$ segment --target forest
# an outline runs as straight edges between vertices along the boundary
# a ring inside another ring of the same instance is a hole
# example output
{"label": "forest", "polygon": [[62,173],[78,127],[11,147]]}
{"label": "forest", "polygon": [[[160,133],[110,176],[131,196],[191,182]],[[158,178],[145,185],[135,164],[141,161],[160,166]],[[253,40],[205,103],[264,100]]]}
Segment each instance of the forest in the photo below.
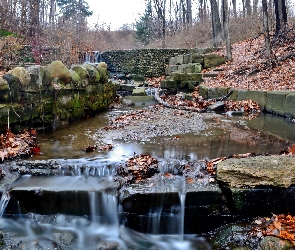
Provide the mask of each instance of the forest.
{"label": "forest", "polygon": [[0,0],[1,4],[0,12],[0,60],[3,56],[12,55],[23,46],[31,46],[34,56],[32,63],[41,63],[43,48],[53,47],[59,50],[61,59],[70,57],[69,64],[78,63],[80,53],[94,50],[103,51],[119,49],[148,48],[186,48],[207,47],[211,46],[218,47],[226,46],[229,54],[230,44],[257,37],[262,33],[269,37],[274,36],[285,29],[288,25],[292,26],[294,15],[294,3],[290,0],[240,0],[231,0],[145,0],[145,10],[132,24],[124,24],[117,30],[112,30],[105,24],[98,21],[93,24],[89,24],[89,18],[93,13],[86,0]]}

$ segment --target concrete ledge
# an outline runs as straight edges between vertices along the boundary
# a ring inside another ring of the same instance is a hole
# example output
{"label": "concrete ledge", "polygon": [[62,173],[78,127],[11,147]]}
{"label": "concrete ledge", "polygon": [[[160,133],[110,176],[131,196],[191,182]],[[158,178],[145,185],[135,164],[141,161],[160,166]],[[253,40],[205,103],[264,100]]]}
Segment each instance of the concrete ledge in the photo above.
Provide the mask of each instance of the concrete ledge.
{"label": "concrete ledge", "polygon": [[288,91],[269,91],[249,90],[230,88],[221,87],[211,88],[204,84],[200,84],[199,87],[199,94],[206,99],[212,99],[218,97],[224,96],[231,91],[233,91],[232,95],[227,99],[232,101],[251,100],[256,101],[259,105],[261,111],[266,111],[266,112],[285,117],[291,118],[295,118],[295,93]]}
{"label": "concrete ledge", "polygon": [[285,116],[288,117],[295,117],[295,93],[291,93],[286,96],[285,111]]}
{"label": "concrete ledge", "polygon": [[266,92],[262,91],[254,90],[250,90],[246,92],[246,99],[252,100],[257,102],[258,103],[261,110],[261,111],[265,111],[266,109]]}
{"label": "concrete ledge", "polygon": [[285,115],[286,103],[286,96],[291,92],[287,91],[268,91],[266,94],[266,110],[269,112],[279,115],[283,116]]}

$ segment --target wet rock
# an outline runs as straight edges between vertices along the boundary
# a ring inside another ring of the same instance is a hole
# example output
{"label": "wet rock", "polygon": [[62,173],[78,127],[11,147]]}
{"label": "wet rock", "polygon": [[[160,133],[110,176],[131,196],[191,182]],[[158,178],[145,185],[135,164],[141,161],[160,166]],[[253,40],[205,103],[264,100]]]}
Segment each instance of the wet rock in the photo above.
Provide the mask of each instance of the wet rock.
{"label": "wet rock", "polygon": [[214,233],[213,240],[212,244],[214,249],[227,249],[244,250],[257,249],[257,245],[259,240],[260,239],[256,237],[252,237],[249,233],[253,227],[249,224],[245,223],[238,223],[236,224],[232,224],[224,226],[219,229]]}
{"label": "wet rock", "polygon": [[281,250],[285,250],[294,249],[294,247],[292,243],[290,241],[286,240],[277,237],[269,236],[265,236],[267,237],[263,238],[259,245],[259,249],[264,250],[274,250],[272,249]]}
{"label": "wet rock", "polygon": [[225,103],[223,102],[216,102],[213,104],[208,106],[207,109],[207,110],[212,111],[219,111],[224,110],[225,106]]}
{"label": "wet rock", "polygon": [[79,77],[83,84],[83,86],[85,86],[87,82],[87,72],[86,68],[82,67],[84,66],[78,65],[73,65],[71,68],[71,70],[75,71],[79,76]]}
{"label": "wet rock", "polygon": [[139,87],[141,88],[137,88],[133,89],[132,96],[146,96],[147,95],[145,91],[145,88],[143,87]]}
{"label": "wet rock", "polygon": [[16,67],[6,73],[11,74],[19,79],[22,85],[27,85],[31,82],[31,78],[29,72],[22,67]]}
{"label": "wet rock", "polygon": [[282,187],[286,188],[295,183],[295,162],[293,156],[261,156],[246,158],[239,159],[235,158],[228,159],[218,164],[217,169],[217,180],[227,183],[230,187],[243,187],[247,186],[251,187],[260,186],[269,186]]}
{"label": "wet rock", "polygon": [[101,78],[99,73],[97,69],[92,65],[88,64],[84,64],[83,67],[87,70],[89,79],[89,82],[93,84],[95,83],[99,83],[100,82],[100,78]]}
{"label": "wet rock", "polygon": [[57,61],[54,61],[48,66],[48,70],[53,78],[57,77],[59,79],[64,83],[66,84],[70,82],[71,78],[71,75],[69,70],[61,61],[55,60]]}
{"label": "wet rock", "polygon": [[135,103],[131,100],[123,98],[122,97],[121,102],[124,106],[135,106]]}
{"label": "wet rock", "polygon": [[0,77],[0,102],[4,102],[5,103],[9,101],[10,99],[10,88],[6,80],[3,79],[3,77]]}
{"label": "wet rock", "polygon": [[80,86],[82,82],[79,76],[74,70],[70,70],[71,77],[71,81],[72,85],[76,86],[78,89],[79,87]]}
{"label": "wet rock", "polygon": [[28,73],[29,71],[32,80],[31,82],[28,90],[34,92],[41,91],[39,90],[44,90],[48,89],[51,84],[52,80],[51,74],[50,73],[46,67],[38,65],[36,65],[28,68]]}

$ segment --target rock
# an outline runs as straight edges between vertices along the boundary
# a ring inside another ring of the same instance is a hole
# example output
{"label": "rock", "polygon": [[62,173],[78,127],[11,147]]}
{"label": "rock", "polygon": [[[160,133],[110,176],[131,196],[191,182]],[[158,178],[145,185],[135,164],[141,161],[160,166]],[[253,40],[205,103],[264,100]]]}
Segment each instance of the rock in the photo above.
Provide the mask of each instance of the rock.
{"label": "rock", "polygon": [[5,103],[9,101],[10,99],[10,88],[6,80],[1,77],[0,78],[0,102],[4,102]]}
{"label": "rock", "polygon": [[271,236],[267,236],[263,238],[259,245],[260,248],[258,249],[265,250],[274,250],[272,249],[279,250],[285,250],[294,249],[293,246],[293,245],[290,241],[286,240],[276,237]]}
{"label": "rock", "polygon": [[124,106],[135,106],[135,104],[132,100],[128,100],[128,99],[123,98],[122,97],[121,102]]}
{"label": "rock", "polygon": [[278,156],[274,155],[272,156],[261,156],[245,158],[235,158],[227,159],[223,161],[217,165],[217,180],[227,183],[232,187],[241,187],[246,186],[253,187],[262,185],[267,186],[283,187],[286,188],[295,183],[295,161],[293,156]]}
{"label": "rock", "polygon": [[38,65],[36,65],[28,68],[28,72],[30,73],[31,78],[31,82],[29,88],[30,91],[37,91],[41,90],[48,89],[51,84],[52,80],[51,74],[50,73],[46,67]]}
{"label": "rock", "polygon": [[146,96],[147,95],[145,91],[145,88],[144,87],[141,87],[133,89],[132,96]]}
{"label": "rock", "polygon": [[83,86],[86,86],[88,81],[87,78],[87,73],[88,75],[86,68],[80,65],[73,65],[71,68],[71,70],[75,71],[78,74]]}
{"label": "rock", "polygon": [[225,104],[224,102],[220,101],[219,102],[215,102],[214,104],[208,106],[207,109],[207,110],[214,111],[219,111],[224,110]]}
{"label": "rock", "polygon": [[108,76],[107,67],[106,63],[100,63],[96,68],[98,71],[100,75],[100,82],[103,83],[107,83],[108,79]]}
{"label": "rock", "polygon": [[27,85],[31,82],[31,78],[29,72],[22,67],[16,67],[6,73],[11,74],[19,79],[22,85],[26,86]]}
{"label": "rock", "polygon": [[99,73],[97,69],[98,68],[96,68],[92,65],[88,64],[84,64],[83,67],[87,70],[89,81],[89,83],[95,84],[100,82],[100,78],[101,78]]}
{"label": "rock", "polygon": [[69,70],[61,61],[55,60],[57,61],[53,61],[47,68],[50,73],[52,77],[53,78],[57,77],[60,80],[65,84],[69,83],[71,79],[71,75]]}
{"label": "rock", "polygon": [[100,62],[97,66],[97,68],[102,68],[106,70],[107,70],[107,63],[103,62]]}
{"label": "rock", "polygon": [[82,82],[79,76],[74,70],[70,70],[71,77],[71,81],[72,85],[73,85],[78,88],[81,84]]}
{"label": "rock", "polygon": [[204,58],[203,61],[204,59],[203,65],[204,69],[209,68],[216,67],[220,65],[225,63],[226,61],[227,60],[223,57],[216,54],[206,54],[205,56],[204,54]]}

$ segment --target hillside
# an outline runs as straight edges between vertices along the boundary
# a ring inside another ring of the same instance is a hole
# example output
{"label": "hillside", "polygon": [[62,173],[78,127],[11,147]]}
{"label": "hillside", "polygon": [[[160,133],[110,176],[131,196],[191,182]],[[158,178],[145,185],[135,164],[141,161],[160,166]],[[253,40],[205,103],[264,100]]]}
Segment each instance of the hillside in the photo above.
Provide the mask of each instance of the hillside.
{"label": "hillside", "polygon": [[[280,34],[276,37],[272,36],[272,43],[273,59],[270,65],[265,58],[265,47],[263,34],[256,38],[238,43],[232,45],[232,54],[233,60],[226,63],[211,71],[203,71],[206,72],[214,72],[218,71],[219,75],[215,78],[206,80],[206,85],[213,87],[219,86],[223,86],[243,89],[262,90],[284,90],[295,91],[295,31],[294,27],[289,27],[285,33]],[[221,50],[217,53],[226,56],[226,50]]]}

